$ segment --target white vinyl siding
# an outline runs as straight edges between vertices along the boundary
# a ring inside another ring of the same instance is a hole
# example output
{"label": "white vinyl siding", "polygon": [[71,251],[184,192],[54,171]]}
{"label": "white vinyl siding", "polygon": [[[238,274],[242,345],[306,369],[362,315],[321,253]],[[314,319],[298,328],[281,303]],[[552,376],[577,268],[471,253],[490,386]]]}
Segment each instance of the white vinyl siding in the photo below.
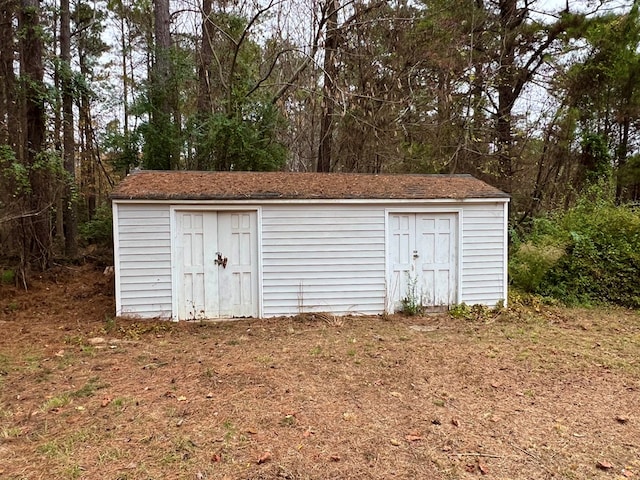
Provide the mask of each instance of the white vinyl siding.
{"label": "white vinyl siding", "polygon": [[171,317],[172,307],[170,213],[169,204],[128,204],[117,204],[117,217],[114,221],[117,229],[115,252],[119,279],[119,291],[117,297],[117,315],[138,316],[142,318]]}
{"label": "white vinyl siding", "polygon": [[493,306],[500,301],[506,301],[505,296],[506,288],[505,267],[506,249],[504,228],[505,222],[505,212],[504,203],[466,204],[463,213],[462,266],[462,286],[461,301],[469,305],[482,304]]}
{"label": "white vinyl siding", "polygon": [[[494,305],[506,297],[506,204],[499,200],[454,202],[387,201],[326,202],[267,201],[241,207],[258,210],[257,225],[260,316],[269,317],[310,312],[329,312],[335,314],[383,314],[387,305],[388,260],[387,227],[389,212],[456,212],[458,220],[458,300],[470,304]],[[117,315],[168,318],[179,309],[171,304],[176,297],[172,276],[177,271],[172,262],[171,214],[172,201],[144,202],[114,201],[114,229]],[[231,202],[200,204],[181,202],[180,210],[199,209],[222,211],[241,208]]]}
{"label": "white vinyl siding", "polygon": [[262,217],[263,313],[265,317],[320,311],[336,314],[376,314],[384,311],[385,297],[385,253],[384,208],[341,205],[276,205],[263,208]]}

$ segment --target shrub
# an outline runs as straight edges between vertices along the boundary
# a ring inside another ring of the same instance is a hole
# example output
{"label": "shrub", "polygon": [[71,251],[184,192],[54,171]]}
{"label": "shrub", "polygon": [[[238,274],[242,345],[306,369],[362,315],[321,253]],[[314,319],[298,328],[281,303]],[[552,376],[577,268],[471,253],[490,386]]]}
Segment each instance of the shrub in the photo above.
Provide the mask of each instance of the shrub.
{"label": "shrub", "polygon": [[112,212],[110,206],[100,206],[96,212],[94,218],[82,224],[79,228],[81,239],[88,244],[96,244],[109,247],[113,241]]}
{"label": "shrub", "polygon": [[14,270],[8,269],[6,270],[0,270],[0,284],[4,284],[8,285],[16,283],[15,282],[15,274]]}
{"label": "shrub", "polygon": [[515,242],[510,263],[510,273],[513,285],[527,292],[555,298],[569,304],[585,304],[612,303],[634,308],[640,308],[640,221],[640,214],[627,207],[615,205],[597,196],[594,200],[583,200],[575,207],[561,215],[534,222],[531,232],[522,243]]}

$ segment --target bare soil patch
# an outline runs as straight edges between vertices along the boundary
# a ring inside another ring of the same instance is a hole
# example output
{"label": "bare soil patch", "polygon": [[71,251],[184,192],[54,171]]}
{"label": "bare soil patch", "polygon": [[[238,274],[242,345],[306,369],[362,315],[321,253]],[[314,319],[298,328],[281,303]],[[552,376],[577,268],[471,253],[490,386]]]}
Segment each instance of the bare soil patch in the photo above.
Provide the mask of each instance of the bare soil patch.
{"label": "bare soil patch", "polygon": [[640,313],[621,309],[578,310],[516,305],[502,314],[468,320],[439,315],[420,317],[333,317],[321,316],[225,322],[179,323],[114,319],[111,281],[91,266],[55,270],[36,282],[29,292],[0,286],[0,478],[16,479],[73,478],[102,479],[298,479],[479,478],[640,478]]}

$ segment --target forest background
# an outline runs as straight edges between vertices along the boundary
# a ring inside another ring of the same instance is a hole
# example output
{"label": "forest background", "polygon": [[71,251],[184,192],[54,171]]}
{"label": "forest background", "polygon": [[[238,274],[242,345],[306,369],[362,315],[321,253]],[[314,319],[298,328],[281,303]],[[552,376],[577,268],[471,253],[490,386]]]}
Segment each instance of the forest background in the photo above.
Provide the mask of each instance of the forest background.
{"label": "forest background", "polygon": [[48,269],[54,261],[79,259],[88,244],[111,244],[110,189],[133,168],[170,169],[395,173],[471,173],[511,194],[511,279],[516,287],[571,303],[612,302],[640,308],[640,32],[639,1],[583,0],[561,4],[530,0],[135,0],[0,0],[0,280],[27,285],[33,271]]}

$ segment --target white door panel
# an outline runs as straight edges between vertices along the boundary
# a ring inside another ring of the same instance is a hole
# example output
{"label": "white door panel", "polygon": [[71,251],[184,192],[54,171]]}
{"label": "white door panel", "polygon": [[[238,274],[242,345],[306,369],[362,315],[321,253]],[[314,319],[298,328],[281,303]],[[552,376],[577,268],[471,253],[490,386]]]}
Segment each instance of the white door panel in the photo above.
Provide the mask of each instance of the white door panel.
{"label": "white door panel", "polygon": [[176,249],[178,289],[178,319],[190,319],[253,316],[258,315],[257,272],[257,230],[256,212],[177,212],[177,226],[178,232]]}
{"label": "white door panel", "polygon": [[215,214],[204,212],[186,212],[178,215],[178,224],[179,252],[177,256],[179,264],[178,274],[180,279],[181,299],[179,303],[179,318],[193,319],[206,318],[209,313],[217,308],[217,299],[208,294],[209,287],[205,288],[206,283],[213,282],[212,288],[216,288],[217,278],[215,278],[215,271],[208,257],[208,251],[207,244],[216,243],[217,232]]}
{"label": "white door panel", "polygon": [[257,316],[257,261],[255,257],[257,253],[256,218],[256,212],[226,212],[218,214],[220,232],[226,232],[220,235],[219,249],[223,256],[227,258],[226,268],[219,269],[220,281],[220,317],[234,317]]}
{"label": "white door panel", "polygon": [[[390,261],[391,276],[390,287],[390,297],[399,303],[401,299],[407,296],[408,283],[407,279],[413,276],[415,267],[412,256],[415,233],[415,220],[414,215],[408,214],[390,216],[390,231],[389,240],[391,243],[389,251],[391,256]],[[399,308],[398,304],[395,308]]]}
{"label": "white door panel", "polygon": [[456,303],[457,288],[457,215],[452,213],[431,213],[429,214],[391,214],[389,218],[390,264],[390,296],[393,308],[398,311],[402,305],[402,300],[411,297],[424,306],[443,306]]}

